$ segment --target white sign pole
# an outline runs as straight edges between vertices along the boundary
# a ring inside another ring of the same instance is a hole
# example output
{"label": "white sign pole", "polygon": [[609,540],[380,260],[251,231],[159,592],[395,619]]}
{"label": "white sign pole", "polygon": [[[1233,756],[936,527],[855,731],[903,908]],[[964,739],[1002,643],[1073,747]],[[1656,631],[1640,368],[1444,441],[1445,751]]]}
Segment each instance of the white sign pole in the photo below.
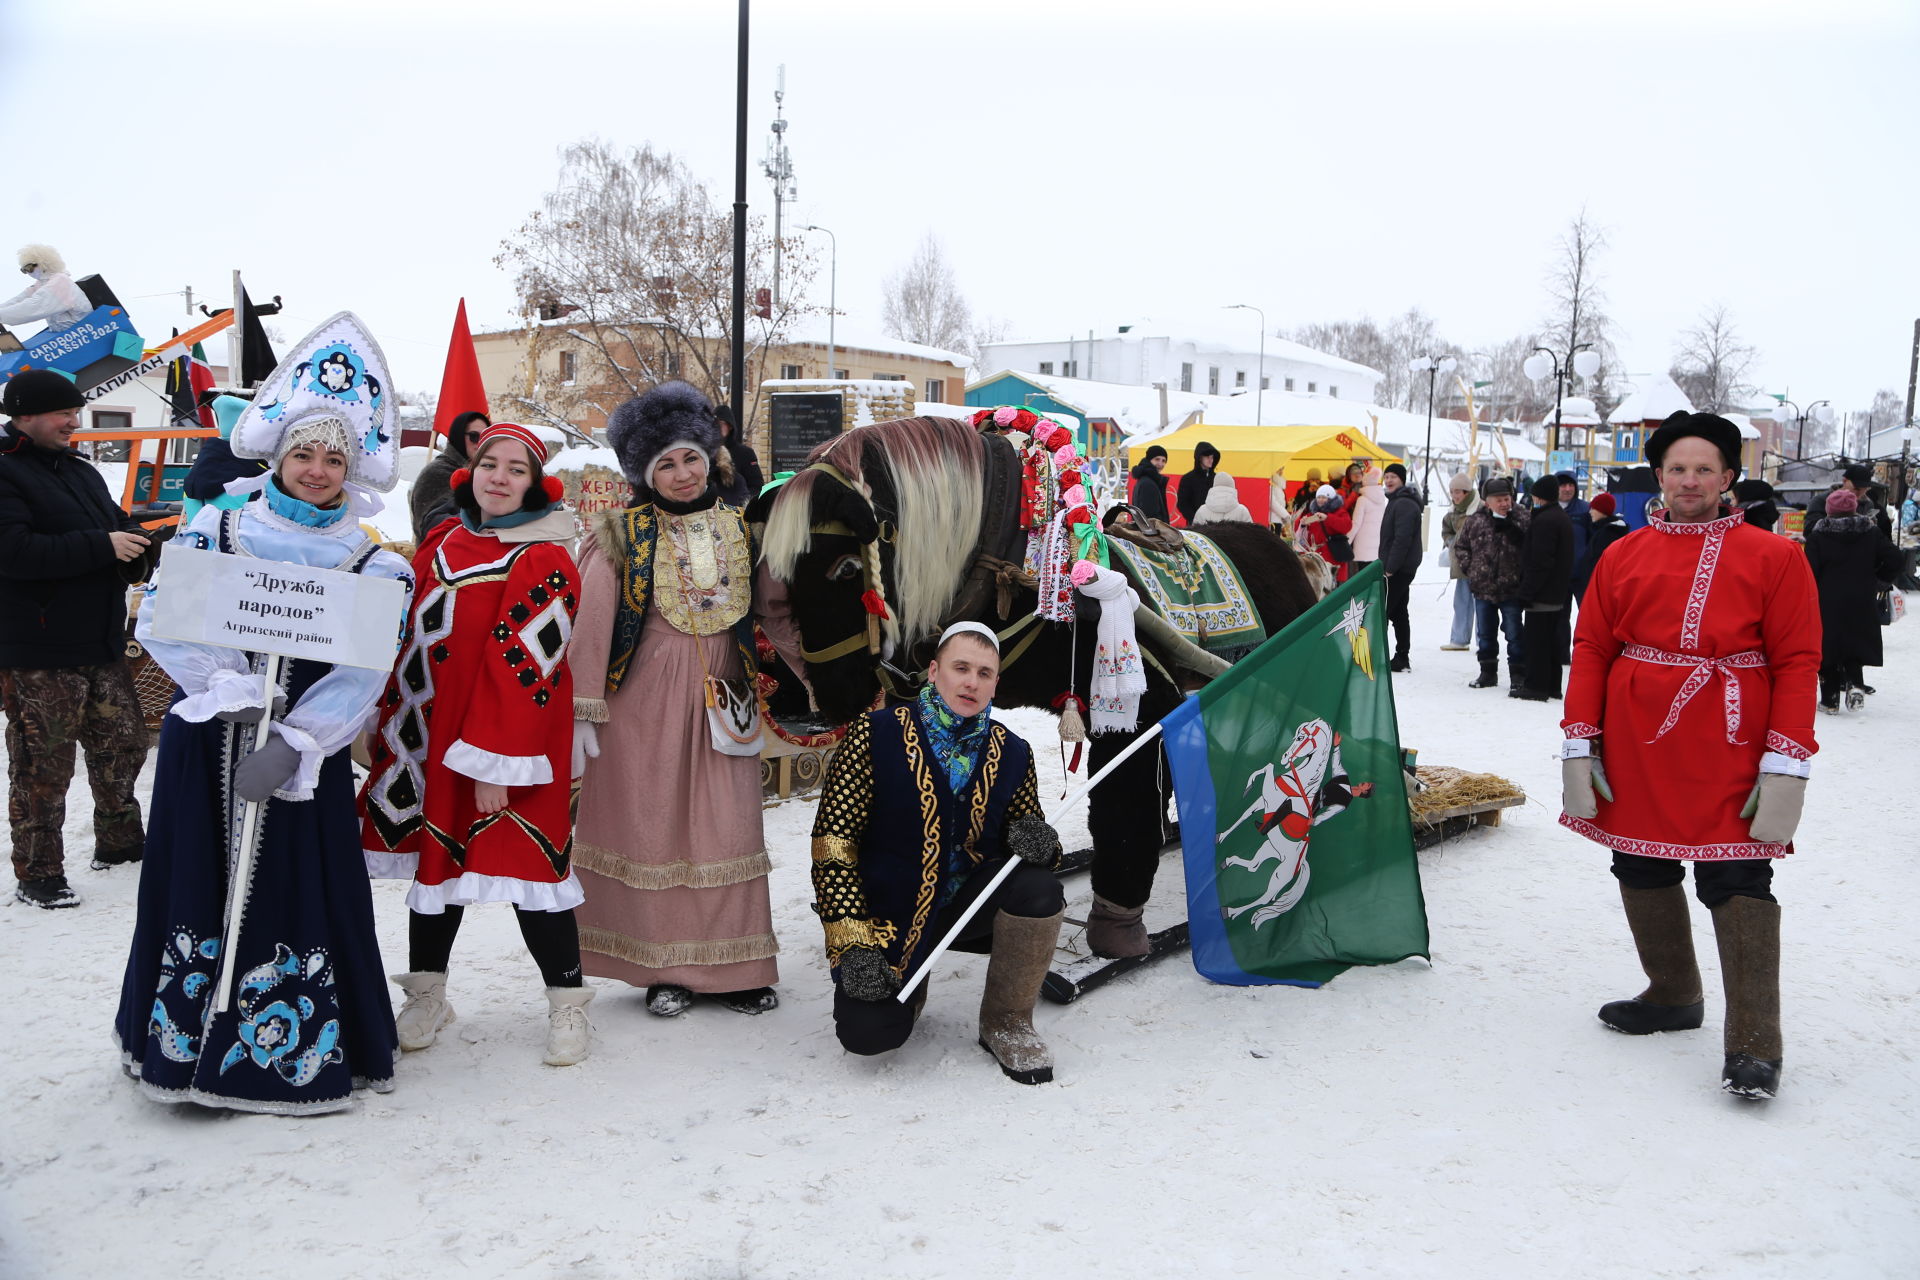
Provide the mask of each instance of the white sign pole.
{"label": "white sign pole", "polygon": [[[905,1004],[914,991],[927,977],[935,961],[951,946],[964,928],[1021,861],[1018,857],[1010,854],[987,885],[973,900],[923,962],[912,978],[905,983],[895,999]],[[1099,771],[1062,799],[1056,807],[1056,812],[1063,812],[1069,809],[1136,752],[1160,736],[1163,726],[1157,722]]]}
{"label": "white sign pole", "polygon": [[[246,801],[244,809],[237,853],[232,862],[227,915],[223,936],[216,992],[215,1013],[225,1013],[229,1007],[237,946],[253,869],[255,839],[264,802]],[[250,751],[261,750],[269,741],[272,710],[283,659],[279,654],[268,654],[263,677],[263,708],[256,726]]]}

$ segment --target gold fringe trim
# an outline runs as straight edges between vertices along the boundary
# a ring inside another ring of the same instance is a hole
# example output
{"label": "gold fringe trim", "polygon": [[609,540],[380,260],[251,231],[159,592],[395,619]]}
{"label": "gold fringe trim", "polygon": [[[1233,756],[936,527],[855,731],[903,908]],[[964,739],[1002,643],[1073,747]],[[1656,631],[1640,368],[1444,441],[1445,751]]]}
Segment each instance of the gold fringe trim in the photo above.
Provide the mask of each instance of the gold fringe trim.
{"label": "gold fringe trim", "polygon": [[721,888],[768,876],[772,870],[769,855],[764,851],[726,861],[697,864],[684,860],[663,864],[637,863],[599,846],[576,841],[573,851],[573,866],[591,871],[636,889],[660,890],[684,887],[699,889]]}
{"label": "gold fringe trim", "polygon": [[646,968],[663,969],[693,965],[726,965],[775,958],[779,950],[776,936],[771,932],[739,938],[658,943],[645,942],[608,930],[595,927],[580,927],[579,945],[583,951],[603,955]]}
{"label": "gold fringe trim", "polygon": [[606,724],[610,718],[606,699],[592,699],[575,697],[573,710],[574,718],[596,724]]}

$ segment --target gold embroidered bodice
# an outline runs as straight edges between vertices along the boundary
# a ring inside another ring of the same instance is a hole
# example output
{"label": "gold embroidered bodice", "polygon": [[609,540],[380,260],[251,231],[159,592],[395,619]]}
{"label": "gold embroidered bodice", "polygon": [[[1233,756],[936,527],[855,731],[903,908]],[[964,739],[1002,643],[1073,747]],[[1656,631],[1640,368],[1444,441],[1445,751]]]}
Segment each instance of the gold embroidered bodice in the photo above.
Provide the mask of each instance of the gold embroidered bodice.
{"label": "gold embroidered bodice", "polygon": [[684,515],[661,512],[661,531],[655,547],[653,571],[654,606],[672,626],[685,633],[702,636],[724,632],[746,615],[751,605],[752,567],[746,530],[734,512],[713,508]]}

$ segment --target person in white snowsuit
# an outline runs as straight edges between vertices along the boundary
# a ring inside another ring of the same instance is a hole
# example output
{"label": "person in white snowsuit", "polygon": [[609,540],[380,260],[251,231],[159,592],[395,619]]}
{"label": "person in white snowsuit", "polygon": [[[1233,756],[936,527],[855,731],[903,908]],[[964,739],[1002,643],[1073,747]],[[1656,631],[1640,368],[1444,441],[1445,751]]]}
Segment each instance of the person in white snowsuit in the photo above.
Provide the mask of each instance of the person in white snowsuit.
{"label": "person in white snowsuit", "polygon": [[92,304],[71,278],[60,255],[50,245],[24,245],[18,252],[19,269],[32,278],[34,283],[0,304],[0,325],[15,326],[36,321],[47,322],[43,334],[56,332],[79,324],[93,309]]}

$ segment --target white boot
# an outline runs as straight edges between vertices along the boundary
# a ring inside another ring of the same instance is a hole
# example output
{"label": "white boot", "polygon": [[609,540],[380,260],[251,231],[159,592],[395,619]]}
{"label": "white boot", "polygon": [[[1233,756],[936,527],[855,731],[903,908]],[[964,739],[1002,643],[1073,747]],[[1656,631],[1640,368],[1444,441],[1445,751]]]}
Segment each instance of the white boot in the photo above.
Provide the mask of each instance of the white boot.
{"label": "white boot", "polygon": [[592,1028],[584,1007],[593,1000],[595,991],[583,986],[571,988],[547,988],[546,993],[550,1006],[548,1039],[544,1061],[547,1065],[568,1066],[582,1062],[588,1055]]}
{"label": "white boot", "polygon": [[399,1045],[402,1050],[411,1051],[423,1049],[435,1043],[438,1031],[453,1022],[456,1015],[446,999],[446,973],[418,972],[393,975],[392,981],[408,994],[396,1018]]}

